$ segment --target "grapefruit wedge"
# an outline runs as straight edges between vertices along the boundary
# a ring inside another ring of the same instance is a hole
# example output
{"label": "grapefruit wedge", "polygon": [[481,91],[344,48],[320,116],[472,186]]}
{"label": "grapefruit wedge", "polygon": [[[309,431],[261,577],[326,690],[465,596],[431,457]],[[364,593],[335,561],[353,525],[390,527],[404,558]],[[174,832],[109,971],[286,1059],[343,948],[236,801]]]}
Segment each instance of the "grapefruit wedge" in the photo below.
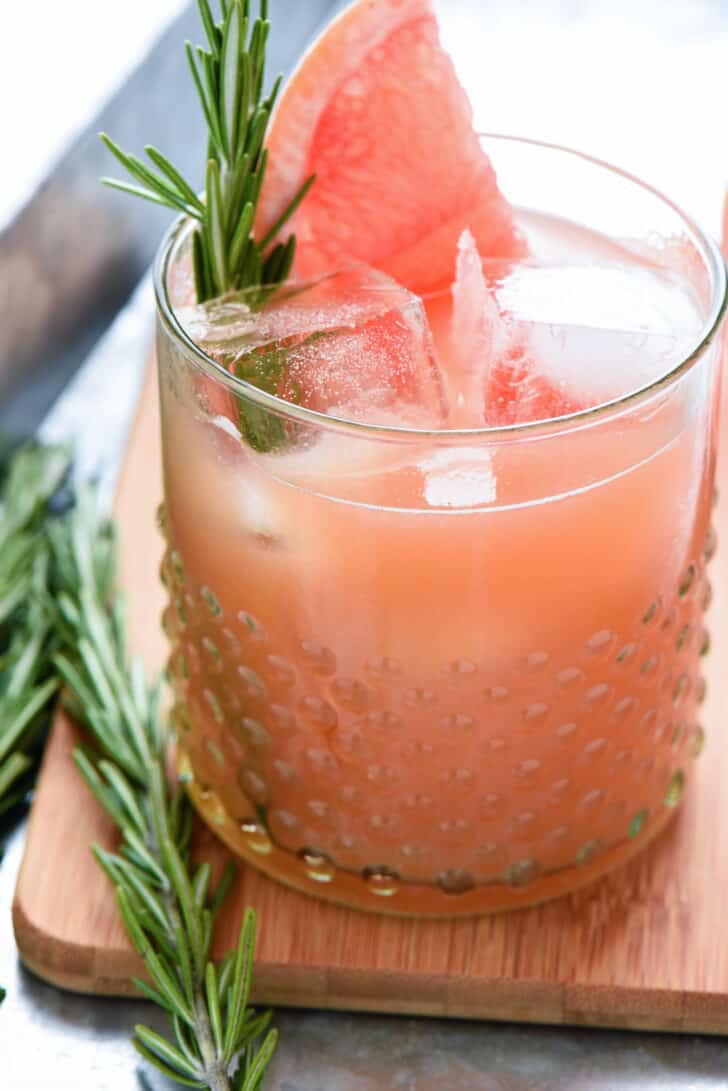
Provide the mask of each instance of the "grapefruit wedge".
{"label": "grapefruit wedge", "polygon": [[514,226],[512,210],[497,185],[495,173],[473,129],[471,107],[440,40],[430,0],[356,0],[326,30],[306,54],[284,90],[272,120],[268,143],[269,163],[256,225],[260,238],[270,231],[297,190],[312,173],[317,180],[285,230],[294,230],[298,240],[297,275],[306,279],[332,270],[353,259],[378,268],[418,295],[451,283],[458,237],[469,227],[482,256],[511,259],[521,256],[525,247]]}

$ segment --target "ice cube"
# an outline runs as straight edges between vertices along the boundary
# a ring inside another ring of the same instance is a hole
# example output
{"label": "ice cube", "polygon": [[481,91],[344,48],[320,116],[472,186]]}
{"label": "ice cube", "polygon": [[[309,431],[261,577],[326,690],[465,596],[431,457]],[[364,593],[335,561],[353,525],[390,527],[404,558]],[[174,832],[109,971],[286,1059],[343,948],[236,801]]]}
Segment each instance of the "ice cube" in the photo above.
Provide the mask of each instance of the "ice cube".
{"label": "ice cube", "polygon": [[472,234],[467,228],[458,241],[455,282],[452,287],[453,306],[451,330],[451,364],[448,374],[450,389],[450,427],[476,427],[484,423],[485,398],[490,368],[506,347],[507,334],[495,299],[487,284],[483,271],[483,263]]}
{"label": "ice cube", "polygon": [[656,333],[646,330],[624,330],[565,324],[531,322],[515,324],[514,333],[523,342],[530,376],[542,379],[567,403],[584,408],[612,400],[649,384],[668,372],[688,346],[677,334]]}
{"label": "ice cube", "polygon": [[462,448],[454,447],[433,452],[420,462],[420,469],[423,475],[423,495],[429,506],[437,508],[470,508],[492,503],[496,498],[496,482],[491,453],[484,447]]}
{"label": "ice cube", "polygon": [[553,418],[606,402],[638,389],[662,377],[695,345],[702,323],[691,290],[677,274],[635,260],[633,264],[599,261],[579,264],[527,262],[491,272],[484,262],[486,280],[498,303],[507,337],[506,349],[491,363],[486,396],[486,420],[493,424],[508,424]]}
{"label": "ice cube", "polygon": [[239,293],[192,308],[184,308],[179,317],[195,342],[233,373],[289,401],[326,413],[371,423],[437,427],[444,423],[445,401],[442,380],[422,301],[386,276],[359,264],[310,284],[293,284],[282,290],[260,308],[252,307],[250,294]]}
{"label": "ice cube", "polygon": [[643,330],[667,336],[692,333],[700,326],[700,317],[690,287],[678,274],[635,259],[633,263],[600,261],[573,263],[541,262],[533,260],[510,266],[505,275],[497,275],[491,284],[502,312],[512,320],[638,332]]}

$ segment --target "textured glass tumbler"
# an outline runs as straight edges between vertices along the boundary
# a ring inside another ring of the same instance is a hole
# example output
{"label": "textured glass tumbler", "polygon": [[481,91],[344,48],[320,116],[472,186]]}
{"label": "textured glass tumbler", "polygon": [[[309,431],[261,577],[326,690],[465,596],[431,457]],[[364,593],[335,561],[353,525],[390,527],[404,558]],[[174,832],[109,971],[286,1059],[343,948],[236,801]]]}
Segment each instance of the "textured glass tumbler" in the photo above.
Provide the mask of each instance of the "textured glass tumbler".
{"label": "textured glass tumbler", "polygon": [[[703,616],[711,598],[706,565],[715,549],[710,529],[716,442],[720,324],[725,302],[725,274],[716,246],[663,197],[623,173],[568,150],[505,138],[483,139],[513,206],[561,217],[645,251],[689,279],[704,322],[698,344],[664,379],[606,406],[543,424],[440,433],[340,421],[281,401],[233,377],[189,341],[174,314],[184,295],[189,224],[178,223],[163,244],[157,264],[158,346],[165,487],[163,576],[181,770],[199,812],[231,849],[265,873],[300,890],[354,907],[401,914],[444,915],[478,913],[533,903],[575,889],[641,850],[675,813],[702,745],[703,658],[709,644]],[[294,438],[288,448],[262,453],[241,442],[223,407],[241,405]],[[424,476],[432,466],[496,483],[475,500],[425,495]]]}

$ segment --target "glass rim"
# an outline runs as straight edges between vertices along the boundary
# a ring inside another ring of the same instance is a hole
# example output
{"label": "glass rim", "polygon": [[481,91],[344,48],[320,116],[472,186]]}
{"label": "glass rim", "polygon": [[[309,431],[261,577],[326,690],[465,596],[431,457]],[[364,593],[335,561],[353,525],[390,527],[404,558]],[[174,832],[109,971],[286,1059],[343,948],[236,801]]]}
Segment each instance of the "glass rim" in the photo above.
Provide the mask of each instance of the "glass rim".
{"label": "glass rim", "polygon": [[491,439],[531,438],[580,428],[614,416],[644,402],[670,386],[692,368],[712,344],[728,305],[726,267],[718,244],[677,204],[655,187],[630,172],[592,155],[564,145],[510,134],[482,133],[480,139],[507,142],[561,153],[605,170],[646,191],[678,216],[702,249],[702,257],[711,278],[711,304],[695,345],[688,354],[681,357],[664,375],[624,394],[593,406],[554,418],[503,425],[451,429],[417,428],[401,425],[379,424],[332,415],[289,402],[275,394],[271,394],[234,375],[201,349],[192,339],[178,320],[168,294],[167,276],[171,257],[180,238],[193,222],[187,215],[178,216],[164,234],[153,263],[153,281],[157,312],[169,334],[181,345],[185,355],[211,377],[247,400],[278,415],[330,430],[381,439],[445,442]]}

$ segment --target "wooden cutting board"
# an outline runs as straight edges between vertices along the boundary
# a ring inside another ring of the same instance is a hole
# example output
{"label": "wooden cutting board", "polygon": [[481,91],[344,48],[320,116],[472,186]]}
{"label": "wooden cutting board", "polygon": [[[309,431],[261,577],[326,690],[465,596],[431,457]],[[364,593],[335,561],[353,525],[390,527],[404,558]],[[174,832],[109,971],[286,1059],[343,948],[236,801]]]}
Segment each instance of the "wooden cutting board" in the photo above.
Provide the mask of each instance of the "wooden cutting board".
{"label": "wooden cutting board", "polygon": [[[447,921],[402,920],[345,910],[299,895],[245,868],[218,927],[217,951],[233,946],[243,906],[252,904],[259,913],[260,931],[254,998],[261,1003],[554,1023],[728,1033],[728,699],[728,586],[725,557],[720,554],[713,571],[715,597],[709,695],[705,710],[708,741],[682,812],[647,852],[610,877],[567,899],[513,914]],[[90,841],[113,845],[113,832],[75,772],[70,756],[77,733],[61,715],[57,717],[40,778],[14,904],[15,933],[22,961],[42,978],[73,991],[118,995],[133,993],[130,977],[140,969],[116,916],[111,889],[89,853]],[[128,450],[115,508],[121,525],[123,582],[130,592],[133,643],[156,667],[165,651],[158,623],[163,599],[157,573],[161,549],[154,513],[161,491],[156,392],[150,375]],[[203,830],[203,850],[217,862],[226,851]],[[728,496],[728,451],[724,450],[719,470],[724,496]],[[728,503],[717,511],[718,534],[728,530]]]}

